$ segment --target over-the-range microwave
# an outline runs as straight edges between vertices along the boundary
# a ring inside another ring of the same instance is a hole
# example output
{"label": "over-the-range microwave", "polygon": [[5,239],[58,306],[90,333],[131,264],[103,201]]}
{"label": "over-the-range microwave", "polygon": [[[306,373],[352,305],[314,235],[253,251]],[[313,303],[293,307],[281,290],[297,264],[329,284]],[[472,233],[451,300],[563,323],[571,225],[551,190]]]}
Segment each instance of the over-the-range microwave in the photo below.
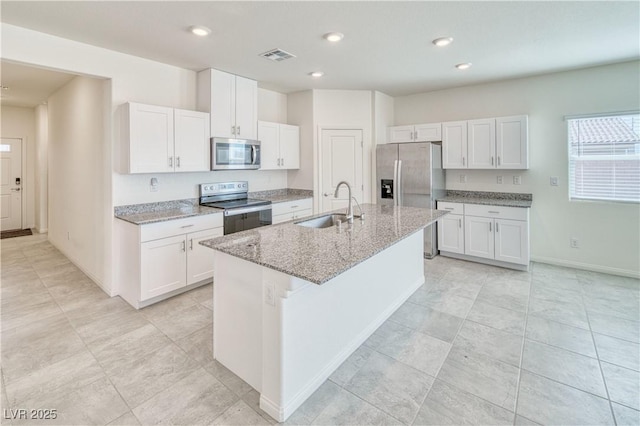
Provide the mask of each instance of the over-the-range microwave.
{"label": "over-the-range microwave", "polygon": [[239,139],[216,137],[211,138],[211,170],[235,170],[260,169],[260,141],[256,140]]}

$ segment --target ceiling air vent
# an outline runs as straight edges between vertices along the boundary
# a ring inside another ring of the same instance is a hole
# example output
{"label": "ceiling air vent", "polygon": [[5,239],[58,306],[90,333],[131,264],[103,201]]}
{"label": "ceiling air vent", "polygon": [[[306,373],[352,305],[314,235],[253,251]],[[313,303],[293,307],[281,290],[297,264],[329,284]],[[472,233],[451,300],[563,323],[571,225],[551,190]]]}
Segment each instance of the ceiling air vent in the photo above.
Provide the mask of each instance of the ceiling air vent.
{"label": "ceiling air vent", "polygon": [[296,56],[290,53],[278,48],[268,51],[258,55],[273,61],[282,61],[291,58],[295,58]]}

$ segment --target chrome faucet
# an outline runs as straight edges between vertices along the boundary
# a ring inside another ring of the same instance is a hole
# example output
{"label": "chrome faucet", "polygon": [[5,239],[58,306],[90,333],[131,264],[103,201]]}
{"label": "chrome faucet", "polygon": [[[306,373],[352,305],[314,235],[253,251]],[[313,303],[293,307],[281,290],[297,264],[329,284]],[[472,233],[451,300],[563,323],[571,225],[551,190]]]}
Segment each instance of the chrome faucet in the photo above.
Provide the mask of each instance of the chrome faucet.
{"label": "chrome faucet", "polygon": [[346,213],[346,218],[348,223],[351,224],[353,223],[353,212],[352,197],[352,193],[350,185],[345,181],[342,181],[337,184],[336,189],[334,194],[334,198],[338,198],[340,186],[344,184],[345,185],[347,186],[348,190],[348,198],[349,198],[347,214]]}

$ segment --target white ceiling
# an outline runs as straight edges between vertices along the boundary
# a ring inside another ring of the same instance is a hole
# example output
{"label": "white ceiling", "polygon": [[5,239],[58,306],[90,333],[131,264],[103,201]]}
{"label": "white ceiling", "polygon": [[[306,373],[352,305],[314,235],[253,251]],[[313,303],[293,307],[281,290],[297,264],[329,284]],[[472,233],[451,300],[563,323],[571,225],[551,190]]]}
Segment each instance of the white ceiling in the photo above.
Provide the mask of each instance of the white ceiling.
{"label": "white ceiling", "polygon": [[46,101],[48,97],[72,79],[74,75],[2,61],[0,65],[2,86],[8,88],[0,90],[0,103],[4,106],[33,107]]}
{"label": "white ceiling", "polygon": [[[1,21],[8,23],[194,70],[212,67],[258,80],[263,87],[287,93],[312,88],[378,90],[393,96],[638,59],[640,55],[640,2],[603,1],[479,2],[388,1],[384,2],[284,2],[144,1],[140,2],[46,1],[3,1]],[[281,62],[271,62],[257,55],[277,47],[294,54],[298,57]],[[212,35],[200,39],[186,31],[192,25],[204,25],[212,29]],[[344,41],[336,44],[327,43],[321,36],[331,30],[345,33]],[[454,37],[453,45],[437,49],[430,41],[441,36]],[[466,71],[455,70],[454,64],[472,61],[473,67]],[[317,69],[325,72],[323,79],[313,79],[307,74]]]}

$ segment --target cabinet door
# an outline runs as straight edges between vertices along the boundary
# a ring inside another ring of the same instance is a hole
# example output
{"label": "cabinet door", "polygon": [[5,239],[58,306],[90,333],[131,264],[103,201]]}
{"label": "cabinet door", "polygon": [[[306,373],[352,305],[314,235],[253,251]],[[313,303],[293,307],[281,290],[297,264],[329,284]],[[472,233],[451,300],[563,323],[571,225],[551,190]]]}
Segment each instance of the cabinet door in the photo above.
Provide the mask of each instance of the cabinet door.
{"label": "cabinet door", "polygon": [[257,81],[237,76],[235,78],[235,115],[236,137],[247,139],[257,139]]}
{"label": "cabinet door", "polygon": [[494,219],[471,216],[464,216],[465,226],[464,230],[465,240],[465,254],[478,257],[493,259],[494,257]]}
{"label": "cabinet door", "polygon": [[502,117],[496,118],[497,134],[496,139],[497,167],[503,169],[529,169],[528,158],[528,116],[514,116],[512,117]]}
{"label": "cabinet door", "polygon": [[415,125],[415,131],[416,141],[423,142],[429,142],[442,141],[442,127],[441,123],[432,123],[426,124]]}
{"label": "cabinet door", "polygon": [[528,265],[529,261],[528,223],[524,221],[520,221],[501,219],[495,219],[495,259],[497,260],[525,265]]}
{"label": "cabinet door", "polygon": [[462,169],[467,167],[466,157],[467,157],[467,121],[461,121],[459,122],[450,122],[442,123],[443,160],[443,168]]}
{"label": "cabinet door", "polygon": [[130,103],[129,108],[129,173],[173,172],[174,160],[174,129],[173,108]]}
{"label": "cabinet door", "polygon": [[258,121],[258,138],[261,143],[260,149],[261,161],[260,169],[265,170],[280,169],[280,146],[279,142],[280,136],[280,129],[279,124],[270,122]]}
{"label": "cabinet door", "polygon": [[405,126],[397,126],[389,127],[388,130],[389,135],[388,138],[388,143],[399,143],[412,142],[414,141],[413,134],[415,129],[413,125],[407,125]]}
{"label": "cabinet door", "polygon": [[444,251],[463,254],[464,252],[464,239],[463,216],[460,215],[449,214],[438,220],[438,249]]}
{"label": "cabinet door", "polygon": [[212,137],[235,137],[232,131],[235,127],[235,76],[228,73],[216,70],[211,70],[211,79],[210,120],[211,124],[210,129]]}
{"label": "cabinet door", "polygon": [[141,300],[146,300],[186,286],[186,243],[184,234],[183,235],[146,242],[141,244]]}
{"label": "cabinet door", "polygon": [[200,241],[213,238],[218,237],[223,235],[223,227],[211,229],[187,234],[187,273],[186,284],[190,285],[213,277],[214,251],[207,247],[200,245]]}
{"label": "cabinet door", "polygon": [[209,164],[210,153],[209,114],[201,112],[175,109],[174,112],[175,172],[207,171],[210,169]]}
{"label": "cabinet door", "polygon": [[280,148],[281,168],[288,169],[300,169],[300,139],[299,126],[280,124]]}
{"label": "cabinet door", "polygon": [[471,120],[467,122],[468,134],[468,139],[467,143],[468,149],[468,168],[479,169],[491,169],[496,167],[495,148],[495,119],[491,118],[492,119]]}

